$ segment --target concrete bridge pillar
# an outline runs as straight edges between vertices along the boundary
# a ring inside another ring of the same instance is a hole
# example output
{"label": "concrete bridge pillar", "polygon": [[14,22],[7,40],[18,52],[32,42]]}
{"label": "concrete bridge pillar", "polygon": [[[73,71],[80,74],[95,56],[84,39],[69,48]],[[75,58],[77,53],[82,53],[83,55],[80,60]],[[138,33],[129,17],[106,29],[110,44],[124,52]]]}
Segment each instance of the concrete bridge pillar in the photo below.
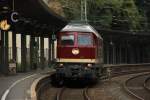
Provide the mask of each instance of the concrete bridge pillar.
{"label": "concrete bridge pillar", "polygon": [[30,71],[31,67],[29,66],[31,66],[30,61],[30,39],[31,39],[30,35],[27,35],[26,38],[26,49],[27,47],[26,52],[26,61],[27,71]]}

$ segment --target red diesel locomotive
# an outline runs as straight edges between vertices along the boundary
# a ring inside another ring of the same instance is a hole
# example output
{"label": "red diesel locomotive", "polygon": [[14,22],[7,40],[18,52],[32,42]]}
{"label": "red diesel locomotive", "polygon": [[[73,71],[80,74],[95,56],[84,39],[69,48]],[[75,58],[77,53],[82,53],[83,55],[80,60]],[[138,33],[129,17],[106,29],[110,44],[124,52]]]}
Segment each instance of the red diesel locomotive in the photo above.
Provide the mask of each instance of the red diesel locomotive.
{"label": "red diesel locomotive", "polygon": [[57,46],[56,65],[57,63],[56,70],[56,75],[58,78],[59,79],[69,78],[74,79],[78,78],[85,79],[97,79],[101,72],[103,60],[102,50],[103,46],[103,40],[99,33],[91,26],[88,24],[71,23],[71,24],[66,25],[57,35]]}

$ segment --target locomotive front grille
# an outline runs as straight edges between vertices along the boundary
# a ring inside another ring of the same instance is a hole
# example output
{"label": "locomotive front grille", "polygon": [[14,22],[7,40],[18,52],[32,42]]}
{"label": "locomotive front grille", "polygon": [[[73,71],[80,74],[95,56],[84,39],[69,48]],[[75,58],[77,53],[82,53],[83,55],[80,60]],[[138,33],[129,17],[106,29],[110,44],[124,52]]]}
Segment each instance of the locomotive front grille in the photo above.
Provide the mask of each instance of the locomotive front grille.
{"label": "locomotive front grille", "polygon": [[73,65],[69,67],[71,68],[70,69],[72,76],[75,76],[79,74],[80,72],[81,74],[81,68],[83,68],[79,65]]}
{"label": "locomotive front grille", "polygon": [[79,69],[76,69],[72,68],[71,71],[73,73],[79,73]]}

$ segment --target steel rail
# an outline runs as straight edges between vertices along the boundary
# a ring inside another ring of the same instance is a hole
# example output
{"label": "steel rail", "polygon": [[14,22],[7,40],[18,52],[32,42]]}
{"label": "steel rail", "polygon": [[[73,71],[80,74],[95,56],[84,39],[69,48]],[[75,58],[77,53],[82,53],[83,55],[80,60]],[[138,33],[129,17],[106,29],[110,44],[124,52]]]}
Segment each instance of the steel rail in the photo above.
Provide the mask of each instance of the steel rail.
{"label": "steel rail", "polygon": [[44,88],[50,81],[50,76],[56,71],[52,71],[45,73],[40,73],[44,75],[40,77],[39,78],[34,80],[34,81],[31,85],[30,89],[30,93],[31,97],[30,95],[31,100],[38,100],[39,99],[39,95],[41,92],[43,87]]}
{"label": "steel rail", "polygon": [[148,86],[147,85],[149,80],[150,82],[150,77],[149,77],[145,79],[144,84],[145,85],[143,85],[146,90],[150,92],[150,87]]}
{"label": "steel rail", "polygon": [[145,100],[145,99],[139,96],[131,90],[128,88],[127,84],[132,80],[139,77],[147,75],[150,75],[150,73],[145,73],[147,74],[143,74],[132,77],[126,80],[124,84],[123,85],[124,88],[126,92],[130,94],[139,100]]}
{"label": "steel rail", "polygon": [[60,89],[56,95],[56,100],[62,100],[62,95],[66,88],[64,87]]}
{"label": "steel rail", "polygon": [[[62,98],[64,91],[67,89],[64,87],[60,89],[56,95],[56,100],[63,100],[63,96]],[[84,89],[83,90],[82,94],[84,98],[84,100],[91,100],[88,94],[88,87]]]}
{"label": "steel rail", "polygon": [[83,92],[84,100],[91,100],[88,94],[88,87],[84,89]]}
{"label": "steel rail", "polygon": [[150,65],[148,62],[147,64],[143,63],[144,64],[123,64],[109,65],[104,65],[103,73],[103,77],[100,78],[103,79],[104,79],[117,77],[121,75],[123,76],[124,75],[132,74],[144,72],[150,72]]}

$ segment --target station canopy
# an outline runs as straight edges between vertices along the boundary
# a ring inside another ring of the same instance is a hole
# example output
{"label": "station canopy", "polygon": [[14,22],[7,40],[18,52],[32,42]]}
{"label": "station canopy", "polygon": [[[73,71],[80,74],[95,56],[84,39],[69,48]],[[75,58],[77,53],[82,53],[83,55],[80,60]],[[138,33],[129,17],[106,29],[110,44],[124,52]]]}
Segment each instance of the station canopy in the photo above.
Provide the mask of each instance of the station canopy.
{"label": "station canopy", "polygon": [[[13,23],[14,25],[14,29],[17,31],[22,32],[26,32],[26,34],[31,34],[37,33],[35,34],[44,35],[42,34],[49,35],[46,33],[52,32],[54,33],[58,31],[62,28],[67,24],[67,20],[61,16],[59,15],[58,15],[50,9],[44,0],[8,0],[10,5],[11,3],[12,5],[11,10],[12,8],[13,12],[17,12],[19,17],[19,21],[17,23]],[[11,12],[12,14],[12,11]]]}

